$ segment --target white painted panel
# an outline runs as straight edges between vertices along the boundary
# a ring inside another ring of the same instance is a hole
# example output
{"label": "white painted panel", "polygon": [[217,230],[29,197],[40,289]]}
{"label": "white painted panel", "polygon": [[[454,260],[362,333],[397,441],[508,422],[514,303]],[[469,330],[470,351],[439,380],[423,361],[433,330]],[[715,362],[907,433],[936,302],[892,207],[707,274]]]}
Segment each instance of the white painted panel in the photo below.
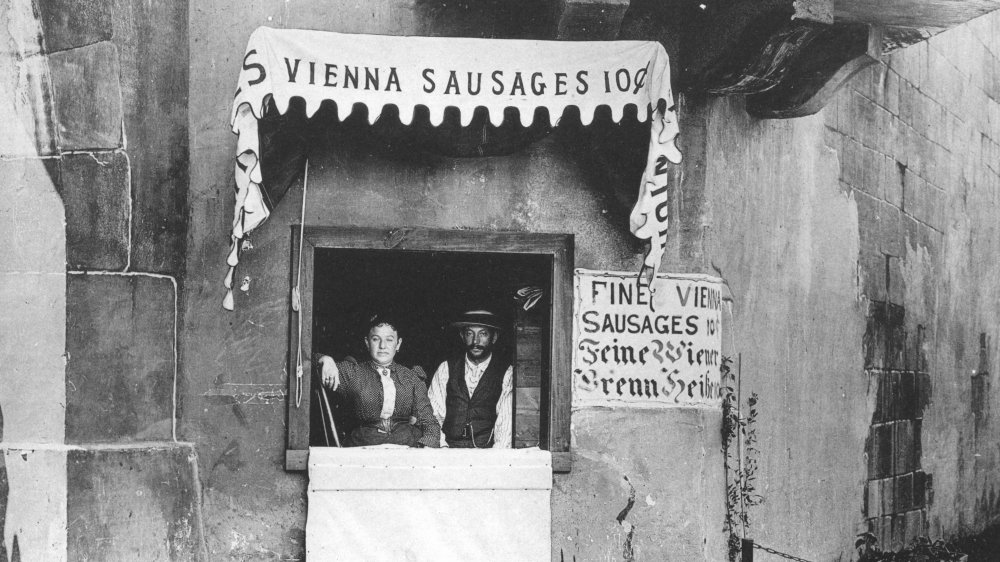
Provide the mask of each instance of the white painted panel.
{"label": "white painted panel", "polygon": [[537,449],[411,449],[403,447],[388,448],[312,448],[309,456],[310,490],[421,489],[505,489],[514,490],[551,488],[551,454]]}
{"label": "white painted panel", "polygon": [[58,562],[67,560],[67,448],[48,448],[44,449],[4,449],[3,452],[9,487],[4,535],[3,539],[10,554],[16,536],[22,562]]}
{"label": "white painted panel", "polygon": [[0,240],[5,241],[0,266],[0,358],[0,415],[3,421],[0,433],[4,442],[64,443],[65,432],[66,376],[66,286],[65,223],[62,203],[42,159],[0,160]]}
{"label": "white painted panel", "polygon": [[310,477],[306,534],[307,559],[312,560],[386,561],[495,560],[549,560],[550,554],[551,520],[550,516],[551,462],[549,452],[533,449],[507,450],[351,449],[314,448],[310,450]]}

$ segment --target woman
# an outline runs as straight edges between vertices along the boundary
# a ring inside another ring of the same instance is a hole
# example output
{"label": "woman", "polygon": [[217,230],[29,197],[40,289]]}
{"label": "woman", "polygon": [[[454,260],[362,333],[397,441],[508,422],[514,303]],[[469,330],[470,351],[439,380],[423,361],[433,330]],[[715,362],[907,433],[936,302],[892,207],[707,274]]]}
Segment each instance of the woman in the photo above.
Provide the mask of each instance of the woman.
{"label": "woman", "polygon": [[[316,361],[322,385],[343,397],[360,425],[350,433],[351,446],[394,444],[415,447],[440,447],[440,427],[429,401],[425,384],[415,371],[393,362],[402,342],[396,326],[392,321],[376,316],[370,321],[365,341],[371,359],[363,362],[349,361],[335,361],[327,355],[318,355]],[[411,426],[411,417],[417,422]]]}

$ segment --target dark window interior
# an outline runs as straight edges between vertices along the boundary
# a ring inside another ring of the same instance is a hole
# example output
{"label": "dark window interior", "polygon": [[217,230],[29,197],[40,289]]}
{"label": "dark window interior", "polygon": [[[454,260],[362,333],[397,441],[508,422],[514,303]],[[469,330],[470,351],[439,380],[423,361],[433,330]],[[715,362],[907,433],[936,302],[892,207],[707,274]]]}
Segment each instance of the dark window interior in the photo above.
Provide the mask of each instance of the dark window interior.
{"label": "dark window interior", "polygon": [[[396,319],[403,343],[396,360],[406,366],[422,368],[430,379],[439,364],[448,357],[462,352],[456,330],[448,325],[464,310],[486,308],[501,316],[504,322],[495,354],[506,354],[514,363],[514,447],[546,446],[548,416],[541,414],[548,411],[547,375],[552,257],[547,255],[489,253],[317,248],[315,253],[312,332],[313,351],[330,355],[339,360],[351,355],[359,360],[368,359],[363,340],[366,325],[373,313],[387,314]],[[319,408],[319,400],[314,400],[311,407],[309,441],[312,446],[326,446]],[[527,312],[516,297],[518,290],[529,286],[543,289],[542,297]],[[330,397],[338,432],[342,436],[353,428],[353,421],[342,413],[332,392]]]}

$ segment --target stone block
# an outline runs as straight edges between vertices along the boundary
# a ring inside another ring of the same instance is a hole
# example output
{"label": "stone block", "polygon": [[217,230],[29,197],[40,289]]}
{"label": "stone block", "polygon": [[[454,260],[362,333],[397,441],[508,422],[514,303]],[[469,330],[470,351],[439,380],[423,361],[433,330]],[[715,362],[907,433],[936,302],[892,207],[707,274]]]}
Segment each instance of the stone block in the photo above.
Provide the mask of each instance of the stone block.
{"label": "stone block", "polygon": [[845,182],[853,187],[861,188],[864,181],[864,173],[863,160],[862,156],[864,149],[857,141],[844,136],[840,158],[841,181]]}
{"label": "stone block", "polygon": [[[133,193],[131,266],[133,270],[178,275],[183,269],[187,230],[187,197],[189,180],[188,121],[189,71],[188,40],[188,2],[124,2],[118,1],[113,15],[115,30],[113,42],[117,48],[121,77],[121,99],[125,134],[129,144]],[[307,12],[307,6],[296,3],[295,9],[289,8],[289,14]],[[314,2],[310,8],[319,8],[322,2]]]}
{"label": "stone block", "polygon": [[892,533],[893,529],[893,517],[888,515],[880,518],[878,526],[880,531],[878,534],[880,548],[885,549],[891,547],[893,535]]}
{"label": "stone block", "polygon": [[890,68],[896,71],[902,78],[911,83],[919,81],[919,70],[916,68],[918,63],[916,53],[911,49],[907,49],[896,50],[890,57],[888,63]]}
{"label": "stone block", "polygon": [[870,300],[881,301],[885,301],[887,297],[886,292],[886,278],[885,257],[874,247],[863,247],[861,255],[859,257],[859,265],[862,289],[862,294]]}
{"label": "stone block", "polygon": [[885,353],[884,362],[887,369],[900,370],[904,367],[904,353],[906,342],[906,337],[904,325],[905,313],[905,309],[898,305],[891,303],[887,303],[885,309],[886,314],[885,319],[885,328],[886,338],[884,352]]}
{"label": "stone block", "polygon": [[117,50],[110,42],[102,42],[85,47],[52,54],[49,58],[54,95],[54,106],[60,147],[64,150],[86,150],[115,149],[121,147],[122,109],[119,75],[120,71]]}
{"label": "stone block", "polygon": [[901,81],[899,75],[889,67],[887,65],[884,86],[884,93],[885,107],[888,112],[894,115],[898,116],[899,112],[899,107],[900,85]]}
{"label": "stone block", "polygon": [[905,515],[896,515],[891,517],[891,541],[888,543],[891,550],[897,551],[902,549],[905,545],[906,527],[906,520]]}
{"label": "stone block", "polygon": [[128,160],[122,152],[103,153],[67,154],[61,160],[61,179],[60,190],[66,210],[66,224],[67,266],[71,269],[102,270],[123,270],[128,262],[130,193]]}
{"label": "stone block", "polygon": [[906,238],[906,242],[909,246],[926,248],[933,257],[936,254],[939,241],[934,230],[924,223],[919,221],[908,214],[904,214],[903,221]]}
{"label": "stone block", "polygon": [[915,174],[911,174],[908,169],[903,186],[903,208],[904,212],[918,221],[940,232],[943,230],[947,198],[946,194],[941,190],[929,184],[921,177]]}
{"label": "stone block", "polygon": [[37,4],[43,27],[47,51],[51,53],[68,49],[81,47],[110,39],[113,33],[112,22],[112,12],[113,2],[95,2],[91,0],[47,0]]}
{"label": "stone block", "polygon": [[146,276],[70,275],[67,284],[67,315],[66,422],[68,442],[102,442],[141,439],[167,439],[172,436],[175,353],[175,300],[174,287],[170,280]]}
{"label": "stone block", "polygon": [[913,473],[913,504],[915,508],[922,508],[926,506],[926,474],[922,471],[917,471]]}
{"label": "stone block", "polygon": [[897,115],[901,122],[912,127],[914,117],[917,112],[916,105],[919,98],[919,93],[913,85],[908,81],[902,80],[899,86],[898,111]]}
{"label": "stone block", "polygon": [[879,128],[879,117],[878,113],[880,109],[871,101],[857,93],[852,93],[850,108],[850,119],[852,120],[856,138],[865,146],[870,148],[875,147],[878,141],[878,135],[882,132]]}
{"label": "stone block", "polygon": [[882,513],[882,506],[881,508],[882,496],[883,480],[870,480],[866,482],[865,509],[865,513],[867,517],[872,517]]}
{"label": "stone block", "polygon": [[880,202],[878,206],[878,221],[876,225],[879,251],[887,256],[902,257],[904,253],[904,237],[902,215],[899,209],[886,202]]}
{"label": "stone block", "polygon": [[889,417],[891,377],[891,373],[887,371],[877,370],[872,370],[868,372],[871,379],[870,386],[876,389],[876,398],[875,409],[872,419],[873,424],[887,422]]}
{"label": "stone block", "polygon": [[891,154],[896,148],[892,141],[893,137],[893,130],[899,126],[903,126],[898,119],[881,106],[875,106],[875,126],[872,139],[871,147],[881,154]]}
{"label": "stone block", "polygon": [[[890,303],[894,305],[902,306],[905,296],[905,280],[902,269],[902,265],[903,259],[895,256],[887,256],[887,298]],[[898,255],[902,255],[904,246],[903,242],[902,225],[902,221],[899,222],[900,226]],[[897,368],[905,368],[905,366],[900,366]],[[885,249],[886,253],[888,253],[889,249]],[[896,216],[901,216],[898,212]]]}
{"label": "stone block", "polygon": [[885,369],[885,345],[887,334],[887,326],[885,321],[886,311],[886,303],[882,301],[874,301],[869,304],[869,309],[866,320],[866,329],[863,339],[864,369]]}
{"label": "stone block", "polygon": [[69,451],[65,475],[69,486],[66,504],[67,519],[70,523],[66,529],[68,559],[76,560],[203,560],[204,540],[201,534],[198,483],[195,476],[196,453],[192,446],[177,444],[76,450]]}
{"label": "stone block", "polygon": [[898,383],[896,399],[897,407],[896,411],[899,419],[912,419],[916,417],[917,407],[916,385],[915,382],[916,377],[914,373],[906,371],[898,373],[899,378]]}
{"label": "stone block", "polygon": [[891,475],[892,471],[893,451],[893,429],[892,424],[884,424],[874,425],[870,428],[869,467],[868,474],[870,478],[877,479],[885,478]]}
{"label": "stone block", "polygon": [[881,483],[880,487],[880,503],[879,507],[880,511],[879,515],[892,515],[895,511],[895,500],[894,487],[895,479],[892,477],[882,479],[877,481]]}
{"label": "stone block", "polygon": [[870,480],[866,482],[866,502],[867,516],[870,518],[876,518],[883,515],[890,515],[894,513],[894,477],[889,478]]}
{"label": "stone block", "polygon": [[919,536],[924,535],[924,512],[921,510],[912,510],[905,513],[905,526],[904,543],[909,546],[913,544]]}
{"label": "stone block", "polygon": [[894,493],[895,497],[894,504],[895,513],[901,513],[910,510],[913,505],[913,473],[908,473],[894,477]]}
{"label": "stone block", "polygon": [[[893,423],[893,457],[892,468],[893,474],[905,474],[911,472],[916,468],[914,465],[914,441],[913,422],[910,420],[900,420]],[[908,485],[912,486],[912,482]],[[899,498],[897,495],[897,502]]]}
{"label": "stone block", "polygon": [[870,148],[862,147],[860,152],[861,160],[860,164],[862,177],[860,182],[857,187],[872,196],[878,199],[882,198],[880,177],[881,173],[880,163],[881,155]]}
{"label": "stone block", "polygon": [[897,208],[901,208],[903,201],[903,184],[906,165],[894,157],[887,157],[885,165],[885,177],[884,181],[885,189],[885,201]]}
{"label": "stone block", "polygon": [[858,223],[860,242],[860,250],[861,254],[881,255],[878,242],[878,230],[880,218],[881,201],[864,192],[855,188],[854,192],[858,213]]}
{"label": "stone block", "polygon": [[886,421],[895,421],[900,419],[899,397],[901,382],[901,373],[897,371],[891,371],[887,373],[889,383],[887,393],[887,401],[888,403]]}

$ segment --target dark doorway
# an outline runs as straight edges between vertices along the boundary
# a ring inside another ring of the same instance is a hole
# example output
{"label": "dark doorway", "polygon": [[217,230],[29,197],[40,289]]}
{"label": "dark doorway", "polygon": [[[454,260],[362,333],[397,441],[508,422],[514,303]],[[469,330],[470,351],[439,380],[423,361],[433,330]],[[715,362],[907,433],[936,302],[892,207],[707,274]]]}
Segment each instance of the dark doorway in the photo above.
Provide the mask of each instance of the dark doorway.
{"label": "dark doorway", "polygon": [[[396,319],[403,344],[396,359],[400,364],[424,370],[429,380],[442,360],[462,352],[457,333],[449,324],[464,310],[489,308],[502,318],[502,330],[495,353],[509,357],[515,362],[515,446],[538,446],[544,423],[540,415],[543,406],[541,366],[547,364],[547,350],[542,343],[548,333],[549,303],[548,288],[552,286],[552,257],[547,255],[473,252],[317,248],[314,254],[312,350],[341,360],[349,355],[360,361],[368,359],[363,340],[368,321],[375,312]],[[516,293],[526,287],[544,288],[543,295],[528,311]],[[311,416],[310,445],[325,445],[319,411]],[[338,433],[344,434],[352,429],[352,421],[338,411],[336,400],[332,400]]]}

